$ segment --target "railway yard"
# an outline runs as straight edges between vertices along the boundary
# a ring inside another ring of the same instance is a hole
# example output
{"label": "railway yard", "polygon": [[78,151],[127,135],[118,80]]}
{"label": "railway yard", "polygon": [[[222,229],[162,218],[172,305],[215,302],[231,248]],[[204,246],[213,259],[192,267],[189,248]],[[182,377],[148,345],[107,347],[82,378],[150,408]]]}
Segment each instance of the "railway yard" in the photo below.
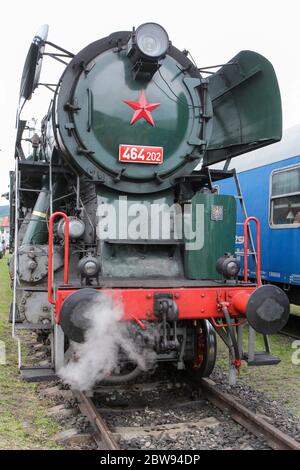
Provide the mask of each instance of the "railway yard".
{"label": "railway yard", "polygon": [[[106,385],[96,388],[94,396],[71,391],[59,381],[36,384],[22,382],[19,376],[16,359],[16,345],[11,336],[7,315],[11,297],[6,259],[2,259],[0,265],[0,339],[5,340],[6,352],[6,364],[0,365],[0,415],[0,449],[126,449],[161,450],[188,449],[193,450],[214,449],[235,450],[300,449],[300,406],[299,387],[300,383],[299,364],[293,364],[291,360],[296,333],[290,330],[284,335],[273,336],[271,342],[273,354],[280,356],[283,361],[275,367],[254,368],[243,366],[238,383],[234,388],[227,385],[226,368],[226,351],[219,343],[218,364],[210,379],[204,379],[198,387],[186,377],[176,374],[169,369],[162,370],[149,377],[142,377],[132,385]],[[35,333],[30,333],[32,343],[28,349],[28,357],[40,362],[47,357],[47,344],[37,341]],[[299,314],[299,310],[293,306],[293,313]]]}
{"label": "railway yard", "polygon": [[[240,48],[235,34],[233,44],[206,58],[201,43],[194,59],[188,46],[196,52],[199,41],[199,21],[174,30],[168,6],[165,26],[153,20],[144,22],[130,10],[143,10],[124,4],[124,19],[114,13],[113,23],[90,30],[88,34],[62,36],[56,26],[65,15],[55,15],[53,32],[42,23],[29,45],[21,76],[15,124],[5,118],[4,134],[11,135],[4,150],[5,138],[0,141],[4,164],[1,168],[0,219],[0,450],[52,450],[51,458],[57,458],[56,450],[73,450],[85,464],[94,458],[97,464],[197,464],[204,451],[249,451],[256,460],[257,451],[300,451],[300,319],[299,272],[300,196],[299,131],[288,132],[278,62],[272,51],[254,45],[252,29],[247,48]],[[8,70],[18,71],[20,61],[16,57]],[[225,37],[229,36],[227,22],[222,21]],[[15,102],[15,83],[9,101]],[[209,21],[202,21],[203,32]]]}
{"label": "railway yard", "polygon": [[2,35],[4,71],[1,76],[0,203],[0,455],[5,459],[45,465],[63,460],[88,467],[103,465],[134,468],[140,465],[211,465],[215,457],[222,464],[264,464],[297,462],[300,449],[300,186],[299,62],[297,56],[299,6],[253,1],[240,7],[238,0],[169,4],[155,1],[148,5],[136,0],[109,5],[89,0],[78,7],[62,1],[40,8],[40,2],[12,2],[2,8]]}

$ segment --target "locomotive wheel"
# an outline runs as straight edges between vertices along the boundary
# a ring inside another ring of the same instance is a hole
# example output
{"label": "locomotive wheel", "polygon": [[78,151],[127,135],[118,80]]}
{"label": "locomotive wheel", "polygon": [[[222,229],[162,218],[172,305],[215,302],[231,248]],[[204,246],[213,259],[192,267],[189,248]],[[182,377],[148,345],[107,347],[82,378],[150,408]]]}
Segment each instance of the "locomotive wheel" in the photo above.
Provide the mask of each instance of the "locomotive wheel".
{"label": "locomotive wheel", "polygon": [[186,371],[189,377],[193,380],[198,380],[202,377],[208,377],[212,372],[214,368],[216,360],[217,347],[217,343],[216,334],[213,327],[208,320],[203,320],[197,330],[195,334],[196,350],[196,355],[193,361],[188,363]]}

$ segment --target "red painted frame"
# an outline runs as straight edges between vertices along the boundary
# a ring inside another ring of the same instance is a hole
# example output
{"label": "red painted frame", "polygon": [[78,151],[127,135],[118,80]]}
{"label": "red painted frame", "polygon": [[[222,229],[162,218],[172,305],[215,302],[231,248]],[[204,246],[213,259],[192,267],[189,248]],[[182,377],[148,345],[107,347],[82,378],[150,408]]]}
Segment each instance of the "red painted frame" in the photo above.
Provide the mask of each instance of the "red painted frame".
{"label": "red painted frame", "polygon": [[55,218],[59,217],[63,217],[65,221],[65,229],[64,238],[65,236],[64,245],[64,284],[68,284],[69,257],[69,220],[66,214],[62,212],[55,212],[50,216],[49,223],[49,227],[48,232],[49,230],[48,251],[48,300],[51,304],[55,305],[55,301],[53,297],[53,281],[52,277],[53,271],[53,227]]}
{"label": "red painted frame", "polygon": [[[256,286],[239,286],[235,287],[201,287],[163,288],[102,288],[97,290],[110,295],[117,304],[122,304],[124,312],[123,319],[136,321],[142,328],[142,321],[152,320],[156,320],[154,312],[154,295],[157,293],[167,293],[172,295],[178,307],[179,315],[179,320],[192,320],[212,318],[223,318],[221,302],[227,302],[229,311],[232,317],[237,317],[245,315],[245,307],[251,293],[255,290]],[[65,299],[77,290],[75,289],[61,288],[57,290],[56,303],[56,320],[59,324],[61,307]],[[240,303],[242,297],[244,302]]]}
{"label": "red painted frame", "polygon": [[[250,295],[256,288],[256,286],[244,286],[240,284],[236,286],[196,287],[166,288],[102,288],[97,290],[103,292],[112,297],[116,304],[122,304],[124,312],[123,319],[136,322],[144,329],[143,321],[157,320],[154,313],[154,297],[156,293],[170,293],[178,306],[179,320],[215,319],[223,318],[222,304],[226,303],[230,315],[235,318],[245,316],[246,308]],[[78,289],[68,288],[69,248],[69,221],[67,215],[61,211],[52,214],[49,220],[48,274],[48,299],[55,307],[56,322],[60,323],[60,314],[62,305],[65,299]],[[53,262],[53,225],[56,217],[63,217],[65,222],[64,265],[64,286],[59,287],[56,291],[56,299],[53,298],[53,284],[52,280]],[[247,274],[248,264],[247,260],[248,252],[248,233],[247,226],[250,220],[254,220],[257,225],[257,279],[260,286],[260,227],[258,219],[254,217],[248,217],[244,224],[245,249],[244,256],[245,282],[248,278]]]}

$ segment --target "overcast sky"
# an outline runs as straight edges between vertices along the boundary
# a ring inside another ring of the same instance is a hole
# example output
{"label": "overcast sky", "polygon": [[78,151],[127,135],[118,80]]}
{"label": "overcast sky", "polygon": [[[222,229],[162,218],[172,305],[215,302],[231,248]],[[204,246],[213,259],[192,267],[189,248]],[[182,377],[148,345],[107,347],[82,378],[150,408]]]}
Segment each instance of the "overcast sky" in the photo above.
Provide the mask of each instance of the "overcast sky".
{"label": "overcast sky", "polygon": [[[144,22],[153,21],[160,23],[168,31],[170,39],[177,48],[190,50],[199,67],[227,62],[240,50],[247,49],[256,51],[264,55],[272,62],[278,77],[283,107],[284,129],[300,123],[300,73],[299,32],[300,2],[296,0],[225,0],[210,0],[210,2],[198,0],[171,1],[155,0],[119,0],[103,1],[86,0],[82,2],[74,0],[28,1],[10,0],[1,4],[0,31],[1,70],[0,82],[0,195],[8,190],[8,172],[14,165],[15,118],[18,101],[19,83],[26,54],[32,39],[41,24],[49,24],[49,40],[75,53],[91,42],[118,30],[127,30]],[[51,96],[50,92],[38,89],[23,116],[29,118],[34,116],[40,118],[46,113]],[[41,79],[49,82],[59,77],[63,70],[62,66],[46,57]]]}

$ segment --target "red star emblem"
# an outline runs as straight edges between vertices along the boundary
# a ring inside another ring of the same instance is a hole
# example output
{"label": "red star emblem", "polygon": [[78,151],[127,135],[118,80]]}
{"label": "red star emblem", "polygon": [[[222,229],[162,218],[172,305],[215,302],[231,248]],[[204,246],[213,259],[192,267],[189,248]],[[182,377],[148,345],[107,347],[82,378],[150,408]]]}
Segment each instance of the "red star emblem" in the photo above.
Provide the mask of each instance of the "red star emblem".
{"label": "red star emblem", "polygon": [[130,124],[132,124],[143,118],[153,126],[154,126],[154,121],[151,115],[151,111],[155,109],[160,106],[160,103],[149,103],[147,102],[144,90],[142,88],[141,93],[139,99],[137,102],[133,101],[124,100],[124,103],[128,104],[134,111]]}

